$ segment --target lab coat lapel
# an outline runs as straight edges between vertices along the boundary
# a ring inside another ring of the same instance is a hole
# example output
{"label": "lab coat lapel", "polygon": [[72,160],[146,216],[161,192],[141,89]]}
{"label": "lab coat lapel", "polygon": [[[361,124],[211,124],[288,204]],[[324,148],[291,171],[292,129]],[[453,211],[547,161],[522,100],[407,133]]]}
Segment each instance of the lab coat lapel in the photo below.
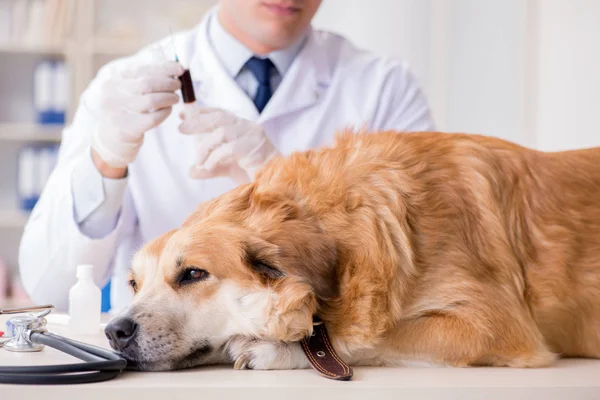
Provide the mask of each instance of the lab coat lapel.
{"label": "lab coat lapel", "polygon": [[272,119],[310,107],[317,103],[319,99],[330,83],[331,72],[327,57],[325,53],[325,49],[318,45],[318,38],[312,28],[308,35],[306,43],[295,59],[279,86],[260,116],[259,121],[263,122]]}
{"label": "lab coat lapel", "polygon": [[196,96],[205,106],[210,107],[221,108],[230,111],[243,118],[255,121],[260,116],[253,102],[232,78],[221,64],[210,43],[208,33],[208,26],[213,10],[204,20],[199,26],[194,43],[195,48],[191,50],[193,54],[190,63],[190,72],[195,84]]}

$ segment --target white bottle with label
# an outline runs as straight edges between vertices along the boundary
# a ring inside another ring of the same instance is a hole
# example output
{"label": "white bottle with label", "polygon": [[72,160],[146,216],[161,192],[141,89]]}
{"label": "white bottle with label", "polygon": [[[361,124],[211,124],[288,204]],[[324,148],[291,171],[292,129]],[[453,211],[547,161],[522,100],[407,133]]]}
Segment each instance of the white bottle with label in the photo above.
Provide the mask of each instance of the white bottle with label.
{"label": "white bottle with label", "polygon": [[98,333],[100,329],[101,317],[101,291],[96,285],[93,280],[93,265],[79,265],[77,268],[77,283],[70,289],[69,296],[69,311],[70,319],[69,323],[71,332],[76,335],[92,335]]}

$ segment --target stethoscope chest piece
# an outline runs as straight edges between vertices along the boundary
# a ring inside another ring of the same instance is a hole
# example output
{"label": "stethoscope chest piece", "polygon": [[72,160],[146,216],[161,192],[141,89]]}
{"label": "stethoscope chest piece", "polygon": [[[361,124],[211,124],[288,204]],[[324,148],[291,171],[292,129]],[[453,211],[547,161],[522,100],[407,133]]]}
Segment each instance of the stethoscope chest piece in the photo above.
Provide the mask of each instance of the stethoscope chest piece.
{"label": "stethoscope chest piece", "polygon": [[5,350],[15,352],[36,352],[40,351],[45,347],[43,344],[35,343],[30,340],[30,336],[31,332],[39,332],[46,331],[46,319],[42,317],[31,315],[25,315],[11,318],[10,323],[14,332],[13,338],[5,342],[3,346]]}

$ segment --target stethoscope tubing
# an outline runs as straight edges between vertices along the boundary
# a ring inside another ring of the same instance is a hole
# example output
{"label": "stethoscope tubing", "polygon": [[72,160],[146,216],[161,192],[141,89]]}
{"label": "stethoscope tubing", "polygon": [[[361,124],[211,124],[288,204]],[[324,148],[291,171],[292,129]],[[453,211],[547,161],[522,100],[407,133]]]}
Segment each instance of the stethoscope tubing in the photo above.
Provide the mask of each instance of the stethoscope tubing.
{"label": "stethoscope tubing", "polygon": [[46,384],[68,384],[101,382],[111,379],[119,375],[127,367],[127,361],[117,354],[109,350],[70,339],[47,332],[32,332],[30,338],[32,342],[39,343],[63,352],[86,362],[82,363],[36,366],[0,366],[0,383],[45,385]]}
{"label": "stethoscope tubing", "polygon": [[33,373],[22,374],[0,373],[0,384],[31,385],[61,385],[82,384],[104,382],[116,378],[120,373],[120,371],[114,371],[108,372],[96,371],[94,372],[90,372],[78,374],[62,374],[57,373],[51,374],[46,373],[40,374],[31,374]]}
{"label": "stethoscope tubing", "polygon": [[[123,370],[126,366],[128,362],[118,354],[110,350],[53,334],[49,332],[32,333],[32,339],[38,343],[44,344],[48,346],[64,352],[80,359],[84,361],[88,361],[88,365],[95,361],[106,363],[106,361],[113,361],[114,363],[109,365],[115,365],[115,368]],[[54,345],[65,346],[63,349],[58,348]],[[110,364],[102,364],[106,365]]]}

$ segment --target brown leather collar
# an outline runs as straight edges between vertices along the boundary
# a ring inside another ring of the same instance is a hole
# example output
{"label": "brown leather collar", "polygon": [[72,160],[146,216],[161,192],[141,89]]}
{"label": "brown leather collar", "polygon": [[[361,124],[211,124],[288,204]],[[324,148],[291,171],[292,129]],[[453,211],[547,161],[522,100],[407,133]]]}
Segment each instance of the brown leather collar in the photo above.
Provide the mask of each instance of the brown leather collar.
{"label": "brown leather collar", "polygon": [[318,317],[314,317],[313,322],[313,333],[311,336],[304,338],[301,342],[302,347],[312,367],[324,377],[335,380],[351,380],[354,371],[338,356],[330,342],[325,325]]}

